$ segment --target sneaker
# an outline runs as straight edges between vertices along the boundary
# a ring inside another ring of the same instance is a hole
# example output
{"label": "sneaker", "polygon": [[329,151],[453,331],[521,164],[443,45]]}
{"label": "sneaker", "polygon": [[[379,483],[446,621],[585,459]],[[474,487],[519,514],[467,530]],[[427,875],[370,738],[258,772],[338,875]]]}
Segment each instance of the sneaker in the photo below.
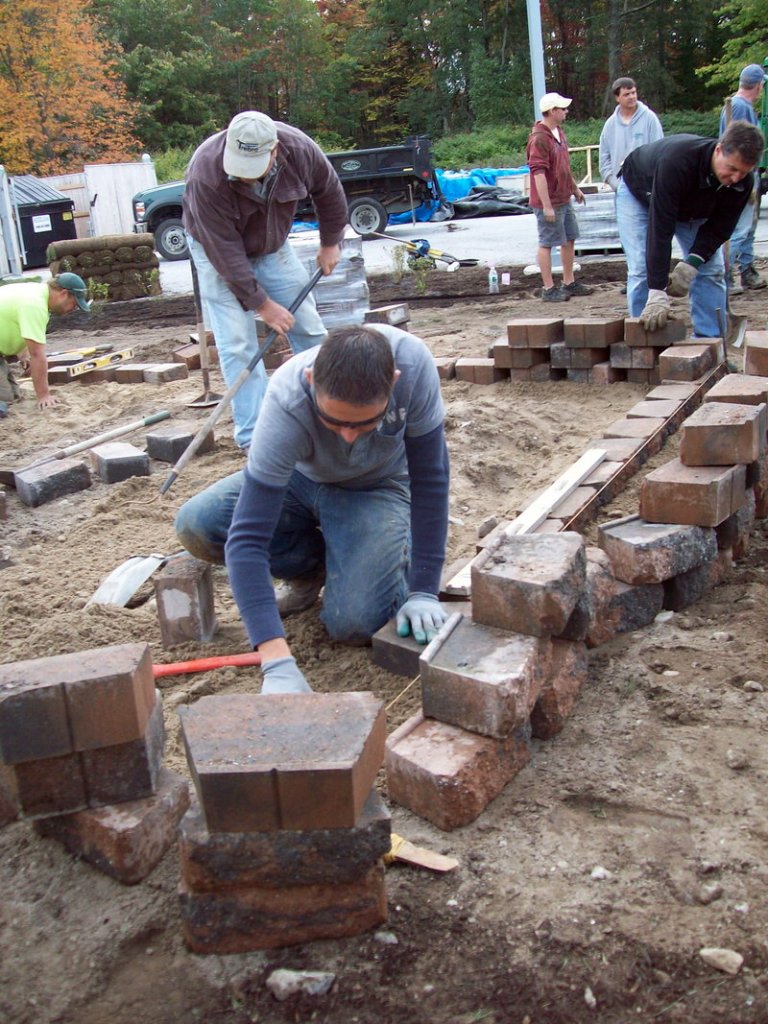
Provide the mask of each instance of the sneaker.
{"label": "sneaker", "polygon": [[541,297],[544,302],[560,302],[567,301],[570,297],[563,287],[554,284],[550,289],[543,288],[541,292]]}
{"label": "sneaker", "polygon": [[286,617],[310,608],[316,601],[324,584],[325,572],[320,572],[311,575],[299,577],[288,580],[282,580],[275,583],[275,592],[277,607],[281,616]]}
{"label": "sneaker", "polygon": [[580,281],[575,281],[569,284],[565,284],[563,287],[568,297],[579,296],[586,296],[593,293],[593,288],[583,285]]}
{"label": "sneaker", "polygon": [[749,264],[741,273],[741,284],[746,288],[752,290],[756,290],[764,288],[768,286],[768,282],[758,274],[753,265]]}

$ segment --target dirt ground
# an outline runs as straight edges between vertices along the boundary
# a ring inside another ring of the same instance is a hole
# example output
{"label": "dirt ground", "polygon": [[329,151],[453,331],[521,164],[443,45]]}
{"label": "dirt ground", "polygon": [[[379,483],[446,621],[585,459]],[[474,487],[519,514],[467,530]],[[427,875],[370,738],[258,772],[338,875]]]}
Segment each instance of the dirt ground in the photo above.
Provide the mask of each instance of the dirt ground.
{"label": "dirt ground", "polygon": [[[14,1024],[175,1024],[179,1022],[377,1024],[403,1019],[412,1024],[555,1024],[586,1021],[727,1024],[768,1021],[768,869],[765,606],[768,595],[768,536],[758,522],[749,553],[726,581],[696,606],[590,652],[590,677],[562,734],[547,743],[535,742],[531,762],[473,824],[447,834],[391,803],[394,832],[459,860],[458,870],[442,876],[400,864],[387,869],[389,920],[377,933],[266,952],[224,957],[193,956],[183,946],[176,894],[178,867],[174,850],[141,885],[123,887],[19,822],[0,830],[0,1021]],[[132,555],[175,552],[173,514],[186,497],[241,464],[226,418],[218,428],[216,449],[192,461],[166,497],[158,494],[166,469],[154,464],[152,475],[111,486],[96,481],[88,491],[31,510],[10,491],[2,533],[0,606],[4,662],[132,641],[148,641],[155,662],[242,651],[248,647],[223,571],[214,574],[220,631],[210,644],[163,650],[153,600],[128,608],[84,607],[109,571]],[[444,385],[452,474],[450,559],[472,553],[479,526],[491,516],[510,516],[574,462],[591,439],[645,395],[642,385],[509,384],[486,387],[450,382]],[[37,412],[30,391],[1,424],[3,463],[17,468],[51,451],[163,408],[200,424],[207,413],[185,407],[202,390],[198,373],[168,385],[71,385],[58,390],[59,407]],[[412,327],[438,355],[482,354],[514,316],[624,314],[618,271],[599,265],[584,268],[596,294],[561,307],[545,307],[517,271],[512,293],[436,304],[411,303]],[[288,641],[316,690],[371,690],[387,704],[390,732],[418,707],[418,687],[371,664],[369,652],[329,644],[315,608],[287,622]],[[167,359],[195,325],[157,325],[151,300],[137,304],[132,326],[55,332],[53,349],[97,341],[134,345],[141,359]],[[177,707],[211,693],[257,692],[258,671],[229,669],[161,680],[168,737],[167,765],[187,773],[179,738]],[[333,971],[337,981],[328,995],[275,1001],[264,980],[277,967]],[[704,964],[701,947],[730,947],[745,958],[735,978]],[[768,289],[733,301],[755,330],[768,322]],[[600,516],[636,512],[640,473]],[[667,461],[677,452],[675,436],[644,470]]]}

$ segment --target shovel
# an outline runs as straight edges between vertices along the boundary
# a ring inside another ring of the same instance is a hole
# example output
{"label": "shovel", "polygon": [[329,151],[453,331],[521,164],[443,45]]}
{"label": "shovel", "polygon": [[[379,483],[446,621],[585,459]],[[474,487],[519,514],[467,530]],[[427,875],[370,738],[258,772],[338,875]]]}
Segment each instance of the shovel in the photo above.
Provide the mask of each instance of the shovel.
{"label": "shovel", "polygon": [[86,608],[95,604],[125,607],[133,596],[155,571],[166,563],[168,556],[153,553],[147,556],[133,556],[114,569],[103,581],[86,604]]}
{"label": "shovel", "polygon": [[[160,488],[160,495],[167,493],[186,464],[192,459],[225,410],[229,407],[233,398],[249,377],[255,367],[264,356],[278,337],[278,332],[272,328],[267,335],[262,345],[223,396],[216,407],[198,431],[194,438],[167,475]],[[323,273],[319,266],[289,308],[289,312],[295,312],[318,282]]]}
{"label": "shovel", "polygon": [[190,262],[196,318],[196,324],[199,346],[201,375],[204,389],[203,394],[191,402],[187,403],[188,408],[204,408],[213,406],[218,404],[222,396],[210,391],[210,366],[207,340],[202,308],[202,304],[198,277],[194,260],[190,257]]}

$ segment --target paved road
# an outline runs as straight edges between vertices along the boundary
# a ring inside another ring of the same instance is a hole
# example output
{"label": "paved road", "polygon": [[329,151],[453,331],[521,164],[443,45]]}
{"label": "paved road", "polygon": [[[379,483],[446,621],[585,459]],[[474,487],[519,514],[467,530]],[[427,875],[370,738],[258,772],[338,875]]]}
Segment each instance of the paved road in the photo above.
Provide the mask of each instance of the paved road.
{"label": "paved road", "polygon": [[[536,223],[532,214],[461,219],[442,222],[434,222],[388,226],[387,233],[404,242],[426,237],[432,247],[460,258],[474,258],[487,265],[496,264],[501,266],[522,267],[534,264],[537,246]],[[167,294],[186,294],[192,291],[189,261],[171,262],[161,259],[160,269],[163,292]],[[373,239],[362,242],[366,272],[371,273],[392,270],[396,243],[383,239]],[[765,195],[756,234],[755,252],[757,257],[768,258],[768,196]],[[676,244],[673,248],[673,257],[680,256]],[[587,259],[602,258],[591,254]]]}

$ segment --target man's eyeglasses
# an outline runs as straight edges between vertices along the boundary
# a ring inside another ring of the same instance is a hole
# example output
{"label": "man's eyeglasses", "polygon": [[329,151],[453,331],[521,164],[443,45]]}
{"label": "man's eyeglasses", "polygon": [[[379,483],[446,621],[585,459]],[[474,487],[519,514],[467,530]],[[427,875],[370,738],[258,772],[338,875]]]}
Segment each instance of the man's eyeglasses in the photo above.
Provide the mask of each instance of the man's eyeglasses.
{"label": "man's eyeglasses", "polygon": [[353,421],[345,421],[337,419],[323,412],[319,406],[315,397],[313,395],[313,402],[314,408],[319,418],[326,423],[337,427],[349,429],[359,429],[376,425],[382,422],[387,412],[388,405],[377,415],[363,420]]}

